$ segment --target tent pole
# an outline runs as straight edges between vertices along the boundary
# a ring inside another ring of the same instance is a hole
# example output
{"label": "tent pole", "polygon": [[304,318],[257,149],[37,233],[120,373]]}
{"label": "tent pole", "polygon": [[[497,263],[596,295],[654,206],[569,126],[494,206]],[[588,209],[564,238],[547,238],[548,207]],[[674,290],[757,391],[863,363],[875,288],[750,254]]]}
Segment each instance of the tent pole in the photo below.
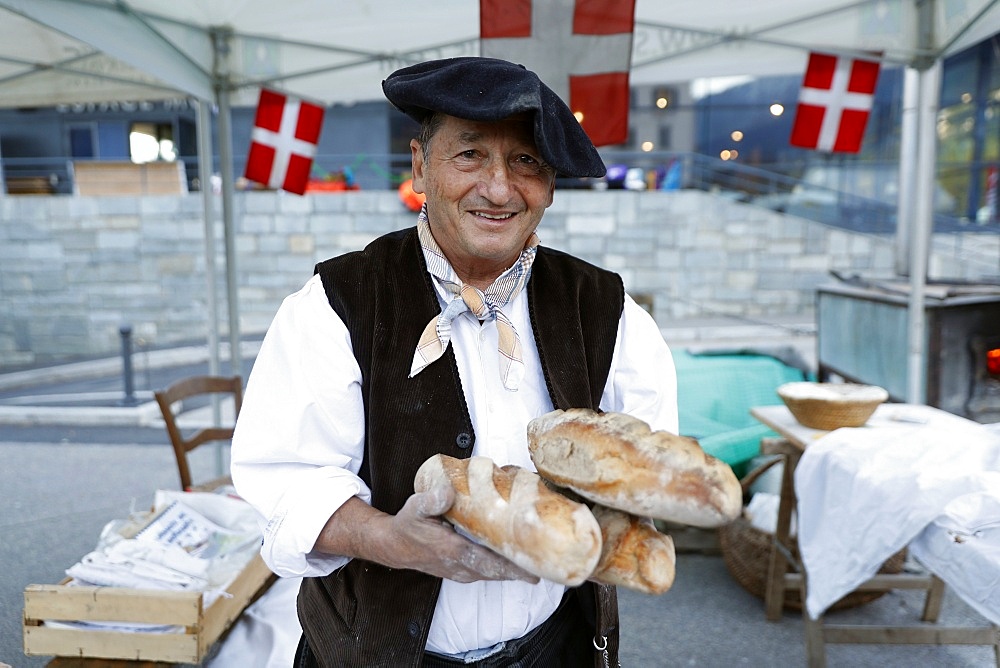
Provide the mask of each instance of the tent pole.
{"label": "tent pole", "polygon": [[908,334],[907,401],[911,403],[924,403],[926,395],[924,384],[926,359],[925,312],[924,306],[930,244],[933,230],[933,202],[936,160],[936,124],[941,81],[942,62],[939,58],[929,67],[920,72],[918,120],[917,124],[920,140],[917,152],[916,182],[923,185],[914,194],[913,233],[911,237],[910,270],[910,290],[908,308]]}
{"label": "tent pole", "polygon": [[240,348],[240,333],[237,279],[233,204],[234,196],[234,187],[230,97],[227,89],[221,88],[218,95],[219,105],[219,135],[220,167],[222,186],[222,207],[225,236],[225,246],[230,346],[230,372],[235,375],[242,373],[242,364]]}
{"label": "tent pole", "polygon": [[[226,279],[230,348],[230,374],[242,376],[242,365],[240,345],[239,311],[237,295],[237,279],[233,206],[234,184],[232,157],[231,106],[230,92],[231,88],[229,62],[231,31],[223,29],[213,29],[211,35],[214,51],[213,78],[218,114],[218,138],[220,162],[221,192],[226,268]],[[216,453],[216,466],[219,476],[225,470],[221,447]]]}
{"label": "tent pole", "polygon": [[[208,318],[207,334],[208,344],[208,374],[214,376],[219,375],[219,366],[218,307],[217,301],[216,282],[214,206],[214,195],[211,182],[212,166],[211,111],[207,102],[199,99],[197,110],[197,131],[199,174],[199,180],[202,197],[205,232],[205,260]],[[212,425],[217,426],[222,424],[219,396],[213,393],[211,397]],[[222,475],[225,469],[221,442],[215,442],[214,449],[217,476]]]}
{"label": "tent pole", "polygon": [[917,174],[915,165],[919,143],[918,134],[920,78],[919,70],[907,66],[904,70],[901,117],[901,137],[899,157],[899,180],[896,223],[895,269],[897,276],[910,276],[910,246],[914,196],[917,191]]}
{"label": "tent pole", "polygon": [[205,230],[205,261],[207,284],[207,294],[206,301],[209,321],[207,329],[209,375],[218,375],[220,366],[219,355],[217,280],[215,256],[214,196],[211,181],[213,171],[211,129],[211,111],[207,101],[199,100],[197,110],[197,127],[199,170],[199,180],[202,194]]}
{"label": "tent pole", "polygon": [[232,33],[225,29],[213,29],[211,33],[215,54],[214,65],[215,94],[218,107],[218,134],[222,199],[222,212],[225,248],[228,315],[230,347],[230,370],[233,375],[242,374],[242,364],[240,346],[240,332],[233,206],[234,188],[231,113],[229,58]]}
{"label": "tent pole", "polygon": [[[907,321],[907,370],[906,400],[911,403],[924,403],[926,399],[925,383],[927,348],[925,313],[925,290],[927,278],[930,242],[933,231],[933,197],[936,180],[936,124],[941,82],[942,63],[940,57],[932,59],[924,55],[913,60],[912,67],[919,73],[906,81],[915,85],[916,93],[906,101],[916,103],[915,121],[916,151],[908,157],[915,157],[916,166],[911,181],[913,188],[908,197],[912,213],[912,230],[908,238],[909,252],[909,291]],[[938,0],[916,0],[917,24],[916,44],[925,54],[933,52],[935,18]]]}

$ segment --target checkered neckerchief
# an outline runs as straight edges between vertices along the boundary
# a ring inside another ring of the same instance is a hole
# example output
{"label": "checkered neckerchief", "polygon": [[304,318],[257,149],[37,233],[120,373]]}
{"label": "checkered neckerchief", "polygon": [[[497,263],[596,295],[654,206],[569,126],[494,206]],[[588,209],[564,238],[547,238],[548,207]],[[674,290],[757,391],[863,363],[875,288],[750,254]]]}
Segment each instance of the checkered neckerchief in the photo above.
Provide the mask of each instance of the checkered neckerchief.
{"label": "checkered neckerchief", "polygon": [[411,378],[443,355],[450,341],[452,319],[469,310],[482,321],[495,320],[498,332],[499,374],[506,390],[516,391],[525,373],[519,336],[508,318],[501,309],[517,295],[528,281],[539,240],[533,232],[517,261],[494,281],[485,292],[462,283],[432,236],[424,207],[419,214],[417,226],[418,234],[428,269],[453,296],[440,315],[427,324],[417,344],[410,373]]}

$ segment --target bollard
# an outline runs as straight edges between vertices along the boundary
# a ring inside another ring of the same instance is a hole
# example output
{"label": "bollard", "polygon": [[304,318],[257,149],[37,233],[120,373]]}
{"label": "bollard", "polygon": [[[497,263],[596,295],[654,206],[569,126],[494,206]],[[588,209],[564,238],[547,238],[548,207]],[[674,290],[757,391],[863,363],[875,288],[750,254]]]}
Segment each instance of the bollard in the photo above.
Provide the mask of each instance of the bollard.
{"label": "bollard", "polygon": [[132,361],[132,328],[130,324],[126,323],[121,325],[119,330],[122,342],[123,373],[124,387],[124,396],[120,403],[122,406],[135,406],[138,402],[135,396],[134,389],[134,377]]}

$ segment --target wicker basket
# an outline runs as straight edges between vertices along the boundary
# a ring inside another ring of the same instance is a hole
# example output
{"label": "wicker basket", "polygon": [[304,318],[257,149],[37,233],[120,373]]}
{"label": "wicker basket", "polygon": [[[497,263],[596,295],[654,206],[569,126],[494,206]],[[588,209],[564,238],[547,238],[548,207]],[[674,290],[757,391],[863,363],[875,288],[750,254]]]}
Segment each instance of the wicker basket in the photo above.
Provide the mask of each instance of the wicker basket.
{"label": "wicker basket", "polygon": [[[718,529],[719,542],[723,559],[728,571],[741,586],[755,596],[764,600],[773,540],[773,535],[754,526],[744,514],[734,521]],[[837,610],[855,607],[869,603],[884,595],[885,591],[855,591],[846,595],[828,609]],[[906,557],[905,548],[885,561],[879,572],[885,574],[894,574],[902,571]],[[741,482],[745,494],[754,480],[773,465],[782,462],[781,458],[766,463],[749,473]],[[786,609],[799,611],[803,608],[800,591],[786,589],[783,604]],[[791,551],[796,560],[800,559],[797,544],[793,543]]]}
{"label": "wicker basket", "polygon": [[793,382],[784,384],[777,388],[777,393],[799,423],[807,427],[823,430],[831,430],[843,427],[856,427],[864,425],[878,406],[889,398],[886,390],[878,386],[844,383]]}

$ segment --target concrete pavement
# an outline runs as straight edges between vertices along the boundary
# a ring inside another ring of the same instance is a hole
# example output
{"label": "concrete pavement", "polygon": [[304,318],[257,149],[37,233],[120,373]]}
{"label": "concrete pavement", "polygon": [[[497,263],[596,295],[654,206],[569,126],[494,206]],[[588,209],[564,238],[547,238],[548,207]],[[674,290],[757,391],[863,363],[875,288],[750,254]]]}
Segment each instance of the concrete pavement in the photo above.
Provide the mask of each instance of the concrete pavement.
{"label": "concrete pavement", "polygon": [[[22,656],[21,614],[25,584],[59,582],[65,569],[94,547],[104,523],[150,505],[155,488],[177,488],[177,474],[166,435],[148,408],[115,406],[121,392],[120,359],[22,374],[15,382],[9,374],[0,375],[0,522],[0,567],[0,661],[18,668],[44,665],[47,659]],[[800,614],[788,611],[780,622],[766,622],[762,602],[741,588],[727,571],[719,554],[685,553],[679,554],[675,587],[662,596],[654,597],[621,591],[623,666],[749,666],[758,667],[806,665]],[[964,668],[994,664],[993,650],[983,646],[828,646],[828,666],[898,668],[924,666]],[[810,332],[745,323],[715,332],[724,325],[705,322],[664,334],[674,348],[734,348],[790,345],[809,359],[813,343]],[[866,606],[829,615],[832,621],[862,623],[874,620],[906,625],[919,619],[923,598],[913,591],[895,591]],[[204,350],[169,351],[139,366],[138,394],[166,384],[171,379],[205,369]],[[948,594],[940,624],[986,624],[961,601]],[[54,410],[33,412],[30,420],[11,417],[32,407]],[[214,460],[207,458],[194,465],[204,472],[214,468]],[[88,395],[97,406],[82,406],[73,396]],[[246,352],[244,359],[252,360],[253,343]]]}

